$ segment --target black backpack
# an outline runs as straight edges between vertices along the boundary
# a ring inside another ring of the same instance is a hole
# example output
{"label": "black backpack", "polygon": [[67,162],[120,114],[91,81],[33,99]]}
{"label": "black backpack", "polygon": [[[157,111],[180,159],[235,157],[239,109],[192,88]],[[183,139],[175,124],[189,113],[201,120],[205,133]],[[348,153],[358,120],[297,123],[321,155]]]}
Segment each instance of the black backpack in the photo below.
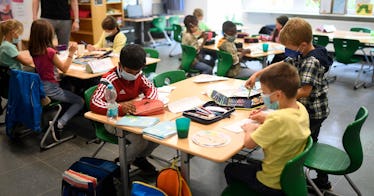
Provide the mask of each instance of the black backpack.
{"label": "black backpack", "polygon": [[78,161],[77,161],[70,166],[69,170],[89,176],[97,179],[96,185],[89,183],[87,188],[77,187],[77,184],[72,183],[71,179],[67,179],[64,172],[64,177],[62,183],[61,196],[98,196],[117,195],[117,190],[114,182],[119,182],[120,172],[119,166],[113,162],[101,159],[94,158],[88,157],[83,157]]}

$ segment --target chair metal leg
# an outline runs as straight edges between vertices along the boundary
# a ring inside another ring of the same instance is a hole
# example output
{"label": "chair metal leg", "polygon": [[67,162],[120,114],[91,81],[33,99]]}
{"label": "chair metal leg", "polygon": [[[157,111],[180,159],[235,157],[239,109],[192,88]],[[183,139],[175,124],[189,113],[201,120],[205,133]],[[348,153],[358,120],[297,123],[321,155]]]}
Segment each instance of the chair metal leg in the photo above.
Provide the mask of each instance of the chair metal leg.
{"label": "chair metal leg", "polygon": [[360,77],[363,71],[364,64],[362,61],[361,68],[354,83],[354,90],[355,90],[363,86],[364,84],[364,82],[360,81]]}
{"label": "chair metal leg", "polygon": [[312,180],[310,177],[309,172],[310,174],[310,170],[308,167],[305,172],[305,174],[309,183],[311,184],[313,189],[314,189],[318,196],[323,196],[323,194],[320,190]]}
{"label": "chair metal leg", "polygon": [[92,158],[96,157],[96,156],[101,149],[102,149],[106,142],[105,141],[101,141],[101,142],[98,147],[92,155],[91,157],[94,157]]}
{"label": "chair metal leg", "polygon": [[[40,143],[40,148],[41,150],[45,150],[51,148],[55,146],[71,139],[75,137],[75,135],[73,135],[60,139],[57,138],[55,132],[54,128],[54,124],[57,120],[58,117],[61,112],[62,108],[61,104],[58,104],[56,105],[58,109],[52,121],[50,121],[49,126],[42,139]],[[45,142],[49,134],[51,134],[52,138],[55,141],[50,144],[45,144]]]}
{"label": "chair metal leg", "polygon": [[177,55],[180,55],[178,54],[173,54],[173,51],[176,49],[179,44],[177,41],[176,43],[172,48],[169,53],[169,57],[173,57]]}
{"label": "chair metal leg", "polygon": [[167,34],[166,30],[165,32],[164,30],[163,33],[165,37],[165,38],[167,41],[170,46],[172,43],[172,42]]}
{"label": "chair metal leg", "polygon": [[371,66],[373,67],[372,74],[372,79],[370,83],[366,83],[364,84],[364,88],[368,88],[374,86],[374,51],[372,50],[370,51],[371,61]]}
{"label": "chair metal leg", "polygon": [[156,43],[151,34],[149,30],[148,32],[147,32],[151,42],[152,42],[152,45],[150,45],[154,47],[156,44]]}
{"label": "chair metal leg", "polygon": [[359,189],[358,188],[353,182],[348,175],[344,175],[344,176],[354,190],[358,196],[361,196],[362,195]]}

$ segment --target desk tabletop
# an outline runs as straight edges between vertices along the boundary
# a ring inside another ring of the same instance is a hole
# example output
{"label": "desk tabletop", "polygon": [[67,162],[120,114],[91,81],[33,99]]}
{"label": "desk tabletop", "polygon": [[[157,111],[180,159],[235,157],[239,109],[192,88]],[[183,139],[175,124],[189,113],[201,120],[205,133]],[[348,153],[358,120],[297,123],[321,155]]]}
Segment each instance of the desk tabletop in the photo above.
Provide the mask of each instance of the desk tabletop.
{"label": "desk tabletop", "polygon": [[[243,148],[244,137],[244,133],[236,133],[223,129],[223,127],[248,117],[248,111],[242,110],[236,110],[231,116],[230,118],[226,118],[209,125],[205,125],[194,122],[191,123],[188,139],[178,139],[177,134],[167,139],[161,140],[145,135],[142,136],[148,140],[186,152],[189,154],[198,156],[216,162],[223,162],[229,159]],[[207,90],[210,85],[215,85],[219,86],[222,85],[239,86],[244,84],[244,81],[235,79],[230,79],[221,81],[202,83],[194,83],[195,76],[182,81],[172,84],[172,86],[176,87],[169,96],[170,101],[175,101],[187,97],[196,96],[205,101],[209,101],[211,99],[203,93]],[[191,138],[194,134],[202,130],[207,130],[218,131],[230,136],[231,142],[225,146],[219,147],[206,147],[200,146],[194,143]]]}
{"label": "desk tabletop", "polygon": [[[72,65],[71,63],[69,70],[65,73],[63,73],[64,75],[77,78],[80,79],[88,79],[102,76],[105,72],[101,73],[89,73],[86,71],[85,70],[85,65],[77,64],[73,63]],[[161,60],[157,58],[146,57],[146,65],[150,65],[151,64],[160,62]],[[118,57],[112,57],[111,60],[112,58],[113,65],[117,65],[119,60]]]}
{"label": "desk tabletop", "polygon": [[[281,44],[273,42],[269,42],[249,43],[245,43],[243,38],[237,38],[235,41],[235,42],[244,44],[243,45],[243,49],[251,49],[251,53],[250,54],[246,54],[247,57],[252,58],[257,58],[267,56],[269,55],[280,54],[284,53],[284,46]],[[204,45],[204,47],[202,48],[213,50],[218,50],[217,44],[218,44],[219,37],[217,37],[216,40],[215,44],[209,45]],[[269,48],[268,52],[263,52],[262,48],[262,44],[264,43],[268,43],[269,44]]]}
{"label": "desk tabletop", "polygon": [[[244,132],[236,133],[223,129],[224,126],[240,121],[248,117],[248,111],[244,110],[237,110],[232,113],[230,118],[226,118],[209,125],[205,125],[194,122],[191,122],[191,124],[188,138],[184,139],[178,139],[177,134],[169,138],[162,140],[145,135],[143,135],[144,139],[180,150],[189,154],[198,156],[217,162],[223,162],[229,159],[243,148],[244,138]],[[227,85],[238,86],[243,85],[245,81],[234,79],[230,79],[222,81],[202,83],[194,83],[195,76],[182,81],[170,85],[176,87],[169,96],[170,101],[176,101],[185,97],[196,96],[205,101],[211,100],[210,98],[202,93],[211,85]],[[220,147],[206,147],[195,144],[191,139],[193,135],[201,130],[218,131],[230,136],[231,140],[227,145]],[[92,112],[86,112],[84,116],[89,119],[102,123],[112,125],[116,125],[112,122],[108,121],[105,115],[96,114]],[[165,113],[153,117],[158,117],[161,121],[174,120],[182,115],[181,113],[172,113],[166,109]],[[116,126],[119,128],[137,134],[142,134],[142,129],[140,128],[121,126]]]}
{"label": "desk tabletop", "polygon": [[362,43],[372,45],[374,44],[374,36],[371,36],[370,33],[356,32],[350,31],[336,30],[338,31],[331,32],[329,33],[317,31],[314,31],[313,34],[318,35],[324,35],[328,36],[331,41],[332,41],[333,38],[353,39],[357,39],[358,40]]}
{"label": "desk tabletop", "polygon": [[[133,127],[125,126],[121,126],[115,125],[115,122],[109,121],[108,120],[106,116],[107,115],[96,114],[91,111],[84,113],[85,118],[98,122],[105,124],[111,125],[121,129],[127,131],[137,134],[142,134],[142,128]],[[164,121],[171,120],[176,118],[181,115],[179,114],[175,114],[168,111],[165,111],[165,113],[153,116],[151,117],[155,117],[160,119],[160,121]]]}

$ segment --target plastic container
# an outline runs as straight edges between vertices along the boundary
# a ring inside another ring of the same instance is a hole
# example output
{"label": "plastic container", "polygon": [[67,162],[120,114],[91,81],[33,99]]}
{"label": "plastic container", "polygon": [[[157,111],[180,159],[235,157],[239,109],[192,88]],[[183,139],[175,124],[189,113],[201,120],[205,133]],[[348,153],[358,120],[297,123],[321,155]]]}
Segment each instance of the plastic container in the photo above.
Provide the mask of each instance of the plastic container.
{"label": "plastic container", "polygon": [[118,105],[116,101],[117,95],[116,90],[112,84],[108,84],[106,89],[105,92],[105,98],[107,102],[107,117],[108,121],[116,121],[118,116]]}

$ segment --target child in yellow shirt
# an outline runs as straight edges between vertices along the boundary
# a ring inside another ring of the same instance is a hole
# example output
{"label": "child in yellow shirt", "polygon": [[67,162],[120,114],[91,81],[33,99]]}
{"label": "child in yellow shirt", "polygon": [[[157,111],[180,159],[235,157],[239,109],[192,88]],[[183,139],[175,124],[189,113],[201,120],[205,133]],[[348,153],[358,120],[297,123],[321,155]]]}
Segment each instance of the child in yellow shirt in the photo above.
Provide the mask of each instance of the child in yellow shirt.
{"label": "child in yellow shirt", "polygon": [[99,40],[95,45],[88,44],[87,46],[87,50],[89,51],[98,50],[106,50],[113,49],[113,52],[119,54],[121,50],[125,45],[127,40],[127,37],[121,32],[120,31],[117,21],[113,16],[107,16],[102,22],[102,27],[104,31]]}
{"label": "child in yellow shirt", "polygon": [[299,75],[295,67],[287,63],[279,63],[266,70],[261,76],[260,80],[263,93],[262,97],[267,107],[279,108],[270,113],[259,112],[255,111],[250,114],[250,118],[259,122],[259,124],[246,124],[241,127],[245,131],[244,144],[245,148],[253,148],[260,145],[264,152],[264,158],[261,163],[260,161],[246,164],[238,163],[231,163],[226,166],[225,171],[226,180],[228,184],[238,181],[245,183],[251,189],[256,191],[262,195],[284,195],[281,189],[280,180],[281,173],[286,163],[304,150],[308,138],[310,134],[308,113],[305,107],[295,99],[300,83]]}

